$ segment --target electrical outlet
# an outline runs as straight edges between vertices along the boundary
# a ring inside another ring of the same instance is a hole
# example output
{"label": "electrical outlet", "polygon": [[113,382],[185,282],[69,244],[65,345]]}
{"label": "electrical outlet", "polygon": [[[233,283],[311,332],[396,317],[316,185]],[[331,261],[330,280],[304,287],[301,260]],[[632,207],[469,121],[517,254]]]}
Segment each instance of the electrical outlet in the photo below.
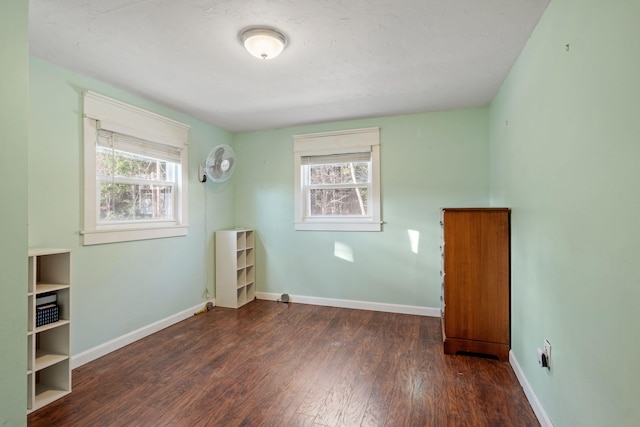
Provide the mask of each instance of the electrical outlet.
{"label": "electrical outlet", "polygon": [[544,351],[543,349],[544,355],[545,353],[547,367],[550,368],[551,366],[551,345],[549,341],[545,339],[544,342]]}
{"label": "electrical outlet", "polygon": [[539,348],[536,351],[537,357],[537,361],[539,366],[542,367],[546,367],[546,363],[544,358],[543,355],[543,350]]}

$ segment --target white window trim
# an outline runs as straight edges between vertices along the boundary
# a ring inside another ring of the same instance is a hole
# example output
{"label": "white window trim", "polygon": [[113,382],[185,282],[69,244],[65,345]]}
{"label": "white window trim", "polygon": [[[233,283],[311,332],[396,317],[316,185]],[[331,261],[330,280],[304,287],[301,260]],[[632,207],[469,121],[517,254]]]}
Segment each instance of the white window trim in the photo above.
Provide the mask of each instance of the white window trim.
{"label": "white window trim", "polygon": [[[294,135],[294,166],[295,174],[294,183],[295,187],[294,198],[295,209],[294,216],[294,230],[304,231],[381,231],[382,227],[380,203],[380,165],[379,142],[379,128],[370,128],[298,135]],[[371,217],[340,217],[327,218],[307,217],[305,213],[303,181],[301,175],[301,158],[307,156],[352,153],[358,152],[371,152],[372,180],[372,193],[368,202],[371,213]]]}
{"label": "white window trim", "polygon": [[[188,167],[187,163],[188,153],[188,134],[189,126],[168,118],[87,90],[84,96],[84,111],[83,128],[84,146],[84,224],[82,232],[84,245],[90,245],[160,238],[183,236],[188,235]],[[172,221],[160,221],[105,225],[97,223],[96,144],[97,132],[99,128],[143,139],[173,146],[180,149],[181,174],[179,187],[177,217]]]}

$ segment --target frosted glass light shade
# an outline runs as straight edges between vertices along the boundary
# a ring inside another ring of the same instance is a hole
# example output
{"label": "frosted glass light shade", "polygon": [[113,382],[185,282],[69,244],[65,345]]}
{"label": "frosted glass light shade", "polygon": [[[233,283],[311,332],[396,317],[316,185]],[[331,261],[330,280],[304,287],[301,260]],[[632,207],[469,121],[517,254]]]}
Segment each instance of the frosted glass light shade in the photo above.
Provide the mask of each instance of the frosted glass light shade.
{"label": "frosted glass light shade", "polygon": [[272,59],[279,55],[283,50],[287,42],[286,37],[281,33],[275,30],[267,28],[252,28],[244,31],[240,34],[240,38],[244,46],[250,54],[261,59]]}

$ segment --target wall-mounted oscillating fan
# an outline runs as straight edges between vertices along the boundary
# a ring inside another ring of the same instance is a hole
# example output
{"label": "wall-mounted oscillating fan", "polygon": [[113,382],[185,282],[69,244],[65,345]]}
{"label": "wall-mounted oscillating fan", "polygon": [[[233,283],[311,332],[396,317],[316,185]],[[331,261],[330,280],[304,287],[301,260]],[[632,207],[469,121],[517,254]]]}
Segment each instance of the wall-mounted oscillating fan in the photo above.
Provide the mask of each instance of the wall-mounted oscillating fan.
{"label": "wall-mounted oscillating fan", "polygon": [[201,182],[205,182],[208,177],[211,181],[220,183],[229,179],[233,174],[236,165],[235,154],[232,148],[227,145],[218,145],[210,152],[204,165],[200,166],[199,173],[199,178]]}

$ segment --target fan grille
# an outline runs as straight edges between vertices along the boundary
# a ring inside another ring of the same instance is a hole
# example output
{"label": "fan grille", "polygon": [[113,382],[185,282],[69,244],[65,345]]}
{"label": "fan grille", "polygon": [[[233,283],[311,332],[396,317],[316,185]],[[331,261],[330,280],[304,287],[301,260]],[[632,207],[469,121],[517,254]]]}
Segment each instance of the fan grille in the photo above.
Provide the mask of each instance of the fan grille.
{"label": "fan grille", "polygon": [[208,178],[215,182],[223,182],[229,179],[232,175],[235,169],[236,162],[235,161],[235,153],[231,147],[227,145],[219,145],[212,150],[208,156],[205,165],[205,171]]}

